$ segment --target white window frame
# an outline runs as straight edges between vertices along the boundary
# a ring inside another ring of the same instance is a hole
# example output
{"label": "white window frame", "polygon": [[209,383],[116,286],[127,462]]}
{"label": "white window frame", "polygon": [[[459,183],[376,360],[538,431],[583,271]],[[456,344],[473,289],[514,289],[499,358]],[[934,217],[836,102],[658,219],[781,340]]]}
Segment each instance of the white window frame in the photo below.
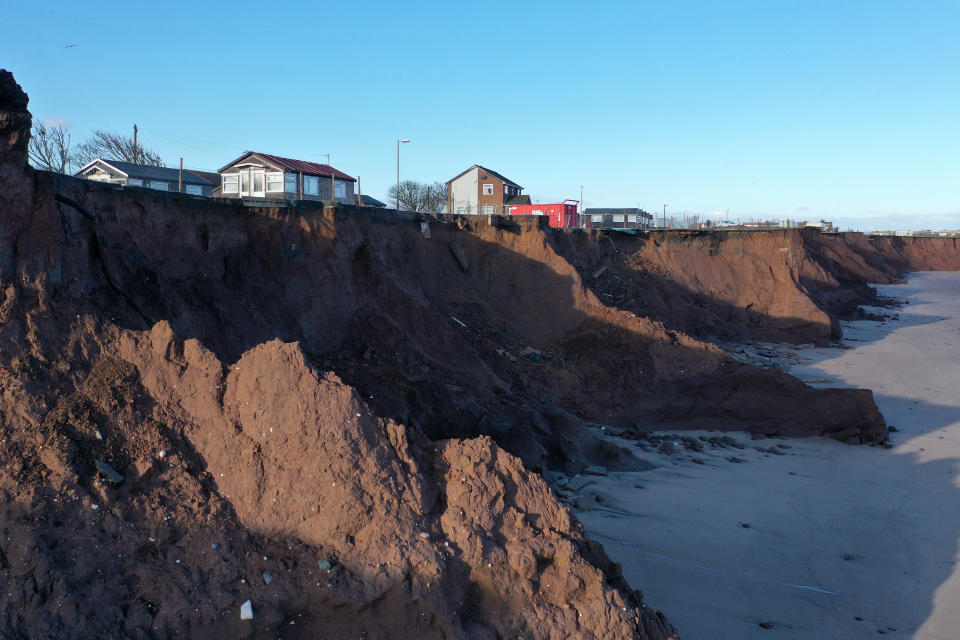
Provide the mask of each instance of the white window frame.
{"label": "white window frame", "polygon": [[268,172],[266,175],[266,192],[284,192],[284,172]]}
{"label": "white window frame", "polygon": [[625,222],[625,216],[623,215],[613,215],[612,218],[612,222],[615,223],[621,223],[621,224]]}
{"label": "white window frame", "polygon": [[491,183],[482,183],[482,195],[489,196],[494,195],[494,185]]}
{"label": "white window frame", "polygon": [[222,193],[239,193],[239,174],[234,173],[232,174],[222,174]]}
{"label": "white window frame", "polygon": [[494,206],[490,204],[485,204],[483,205],[482,206],[482,215],[493,215],[494,213]]}
{"label": "white window frame", "polygon": [[592,224],[593,223],[602,223],[604,218],[605,217],[601,214],[599,215],[595,214],[591,214],[590,216]]}
{"label": "white window frame", "polygon": [[346,187],[346,182],[342,180],[335,180],[335,198],[347,198]]}
{"label": "white window frame", "polygon": [[319,177],[315,176],[305,176],[303,178],[303,195],[309,195],[318,196],[320,187],[319,182]]}
{"label": "white window frame", "polygon": [[256,197],[264,197],[266,192],[265,190],[266,184],[265,171],[254,169],[251,173],[251,196]]}

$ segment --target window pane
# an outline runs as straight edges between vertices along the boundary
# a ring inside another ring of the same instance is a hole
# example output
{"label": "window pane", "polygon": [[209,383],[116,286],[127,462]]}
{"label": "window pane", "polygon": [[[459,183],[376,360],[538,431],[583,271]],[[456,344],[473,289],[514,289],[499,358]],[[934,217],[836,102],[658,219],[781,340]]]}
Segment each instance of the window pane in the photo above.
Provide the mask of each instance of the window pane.
{"label": "window pane", "polygon": [[185,185],[185,189],[186,193],[194,195],[203,195],[203,190],[202,186],[198,185]]}
{"label": "window pane", "polygon": [[614,215],[613,218],[613,222],[616,223],[623,223],[624,221],[624,216],[622,215]]}
{"label": "window pane", "polygon": [[284,183],[283,173],[268,173],[266,178],[267,186],[267,191],[276,192],[283,191]]}
{"label": "window pane", "polygon": [[308,195],[319,195],[319,178],[314,176],[304,176],[304,193]]}
{"label": "window pane", "polygon": [[288,173],[284,177],[284,191],[288,193],[298,193],[297,182],[298,177],[296,174]]}
{"label": "window pane", "polygon": [[143,180],[141,179],[128,179],[127,181],[127,185],[130,186],[143,186]]}
{"label": "window pane", "polygon": [[169,185],[167,182],[159,181],[150,181],[148,186],[153,189],[162,190],[166,191],[169,190]]}
{"label": "window pane", "polygon": [[341,198],[346,197],[346,184],[342,181],[335,181],[335,197]]}
{"label": "window pane", "polygon": [[243,172],[239,174],[240,178],[240,187],[242,193],[249,193],[249,172]]}
{"label": "window pane", "polygon": [[494,208],[492,205],[483,205],[482,211],[483,215],[492,215],[494,211],[493,212]]}
{"label": "window pane", "polygon": [[591,221],[593,222],[602,223],[603,221],[603,215],[591,215]]}
{"label": "window pane", "polygon": [[258,192],[264,191],[264,174],[259,172],[253,172],[253,191]]}
{"label": "window pane", "polygon": [[493,195],[493,184],[483,184],[483,195]]}
{"label": "window pane", "polygon": [[238,190],[238,184],[239,179],[237,174],[224,174],[222,178],[223,180],[223,186],[222,191],[225,193],[236,193]]}

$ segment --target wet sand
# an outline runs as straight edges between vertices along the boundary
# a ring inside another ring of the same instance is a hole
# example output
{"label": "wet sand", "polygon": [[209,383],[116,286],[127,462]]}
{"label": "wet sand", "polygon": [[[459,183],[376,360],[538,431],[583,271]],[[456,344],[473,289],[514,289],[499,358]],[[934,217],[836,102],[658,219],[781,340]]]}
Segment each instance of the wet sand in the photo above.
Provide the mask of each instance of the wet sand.
{"label": "wet sand", "polygon": [[[882,294],[910,300],[895,320],[845,323],[845,348],[804,349],[810,362],[792,367],[790,372],[819,386],[852,386],[872,389],[888,423],[899,430],[890,436],[895,448],[854,447],[819,438],[752,440],[748,433],[728,433],[743,448],[705,444],[702,452],[692,451],[678,439],[675,454],[637,452],[661,466],[651,471],[590,477],[591,483],[577,492],[589,508],[577,513],[590,533],[603,544],[631,583],[643,585],[647,603],[668,613],[685,640],[810,638],[838,639],[886,637],[949,640],[960,638],[960,569],[957,565],[960,536],[960,481],[957,477],[960,452],[960,272],[918,273],[905,285],[879,287]],[[677,435],[710,438],[725,434],[700,431]]]}

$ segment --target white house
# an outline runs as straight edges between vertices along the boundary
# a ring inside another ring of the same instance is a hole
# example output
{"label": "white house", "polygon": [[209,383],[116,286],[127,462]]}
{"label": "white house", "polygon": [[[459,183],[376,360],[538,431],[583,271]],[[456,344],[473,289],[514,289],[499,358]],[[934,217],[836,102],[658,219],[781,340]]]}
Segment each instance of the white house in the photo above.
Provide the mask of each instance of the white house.
{"label": "white house", "polygon": [[218,195],[225,197],[317,200],[355,203],[354,188],[356,179],[328,165],[286,158],[258,152],[248,151],[218,171],[223,185]]}

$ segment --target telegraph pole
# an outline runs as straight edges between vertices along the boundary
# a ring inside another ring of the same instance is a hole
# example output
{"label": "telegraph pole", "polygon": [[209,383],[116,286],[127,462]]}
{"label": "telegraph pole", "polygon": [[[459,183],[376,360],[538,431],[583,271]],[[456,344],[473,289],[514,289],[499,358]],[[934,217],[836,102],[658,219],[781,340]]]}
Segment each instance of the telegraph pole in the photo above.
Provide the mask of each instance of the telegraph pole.
{"label": "telegraph pole", "polygon": [[138,146],[138,128],[135,123],[133,126],[133,163],[138,164],[139,155]]}

